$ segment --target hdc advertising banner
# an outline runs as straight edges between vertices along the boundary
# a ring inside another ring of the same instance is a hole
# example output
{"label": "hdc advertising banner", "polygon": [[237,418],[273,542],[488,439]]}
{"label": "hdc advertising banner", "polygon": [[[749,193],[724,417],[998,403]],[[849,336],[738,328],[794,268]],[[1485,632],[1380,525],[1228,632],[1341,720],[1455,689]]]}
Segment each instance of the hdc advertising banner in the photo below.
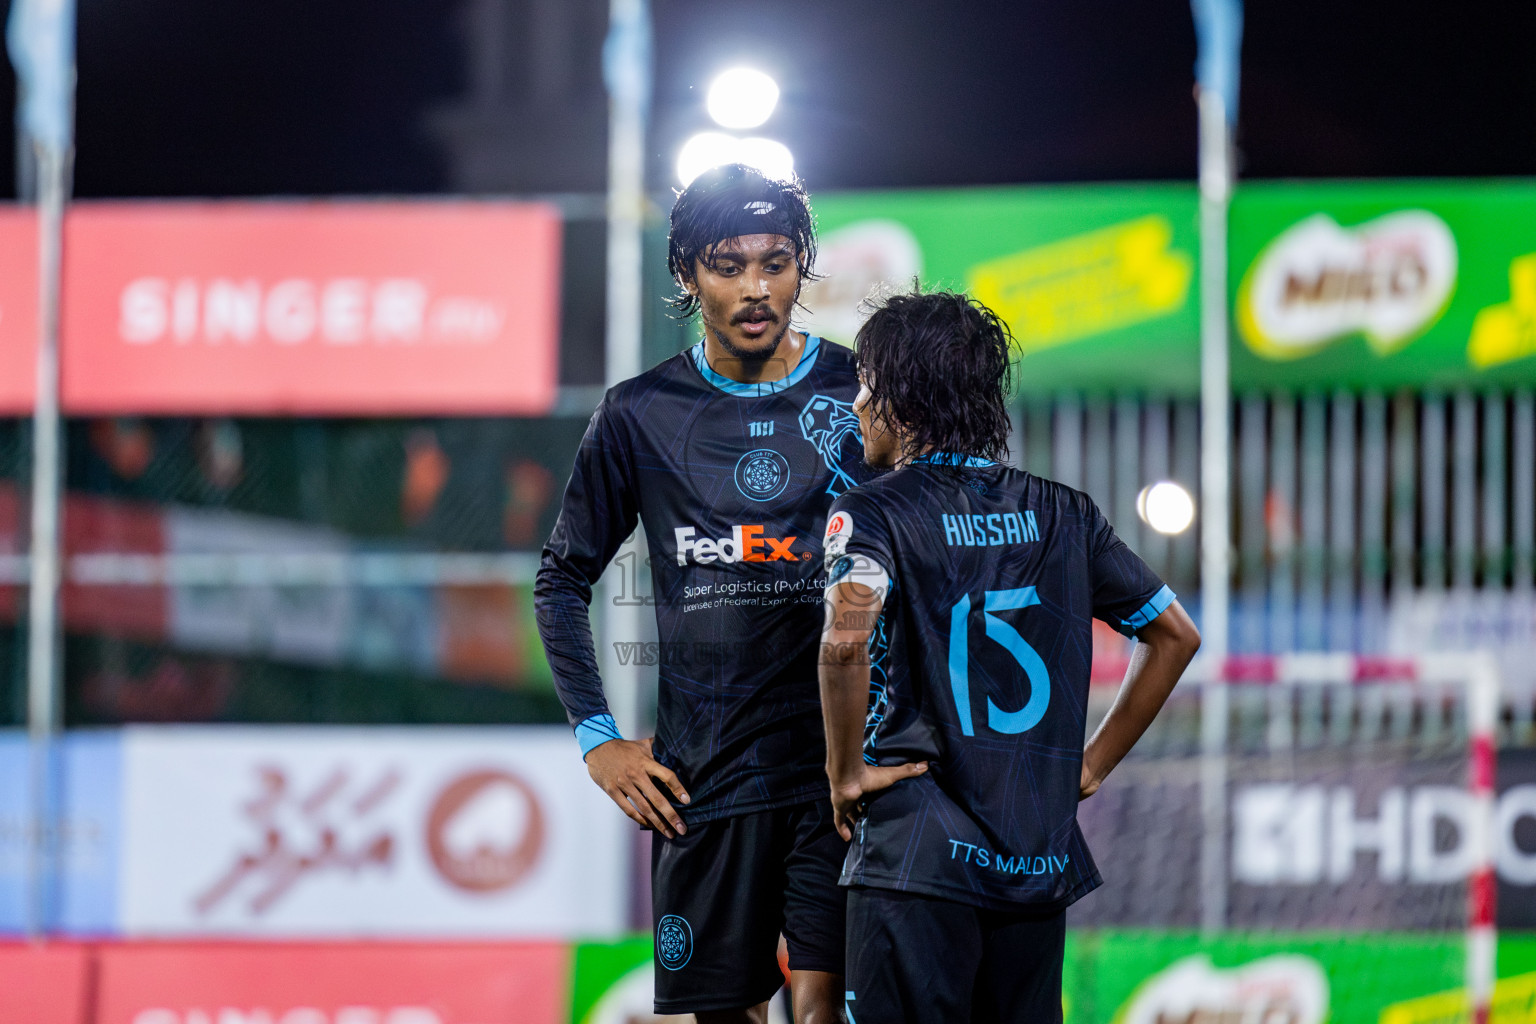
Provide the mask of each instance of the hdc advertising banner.
{"label": "hdc advertising banner", "polygon": [[[84,203],[73,207],[66,222],[61,340],[61,387],[64,409],[72,414],[543,415],[553,406],[557,372],[560,224],[557,210],[540,204],[443,202],[385,203],[201,203]],[[0,411],[19,414],[30,409],[37,335],[36,230],[30,215],[7,210],[0,225]]]}
{"label": "hdc advertising banner", "polygon": [[123,824],[120,908],[121,931],[128,936],[329,937],[361,936],[565,938],[618,935],[627,915],[625,876],[634,828],[589,779],[569,732],[563,727],[453,728],[291,728],[145,727],[126,730],[123,742]]}

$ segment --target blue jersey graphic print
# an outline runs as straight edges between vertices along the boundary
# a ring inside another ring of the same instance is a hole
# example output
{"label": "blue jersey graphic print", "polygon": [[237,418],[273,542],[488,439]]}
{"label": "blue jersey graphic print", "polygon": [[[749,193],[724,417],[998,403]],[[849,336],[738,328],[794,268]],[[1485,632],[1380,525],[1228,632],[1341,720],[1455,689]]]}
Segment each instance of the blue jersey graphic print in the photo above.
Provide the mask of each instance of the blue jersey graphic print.
{"label": "blue jersey graphic print", "polygon": [[1173,593],[1118,537],[1087,495],[1022,471],[973,459],[948,465],[918,462],[843,494],[833,505],[827,538],[828,583],[883,569],[890,583],[872,639],[872,707],[866,727],[865,760],[884,765],[928,760],[931,770],[870,798],[845,864],[842,884],[913,891],[988,908],[1064,908],[1099,884],[1099,876],[1076,821],[1092,648],[1091,619],[1098,616],[1130,636],[1173,602]]}
{"label": "blue jersey graphic print", "polygon": [[638,521],[645,526],[659,643],[641,645],[636,638],[608,638],[627,645],[619,652],[659,671],[656,758],[678,773],[693,800],[681,809],[690,824],[823,798],[826,788],[816,657],[822,622],[822,528],[833,497],[875,475],[866,467],[851,404],[858,390],[850,351],[812,336],[794,370],[781,381],[746,385],[717,374],[708,364],[701,344],[608,391],[581,445],[557,522],[544,552],[535,593],[539,627],[559,695],[585,752],[615,735],[594,657],[588,609],[593,585]]}

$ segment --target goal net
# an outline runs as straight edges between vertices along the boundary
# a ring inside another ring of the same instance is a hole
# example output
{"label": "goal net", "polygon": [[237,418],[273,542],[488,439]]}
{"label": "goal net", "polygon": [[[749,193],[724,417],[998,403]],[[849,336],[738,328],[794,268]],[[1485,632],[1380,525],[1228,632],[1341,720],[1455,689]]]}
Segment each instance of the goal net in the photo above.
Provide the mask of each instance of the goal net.
{"label": "goal net", "polygon": [[[1143,740],[1079,814],[1106,883],[1069,914],[1074,943],[1066,986],[1069,1021],[1122,1024],[1324,1024],[1436,1024],[1475,1020],[1536,1021],[1536,950],[1505,945],[1505,978],[1495,985],[1495,866],[1503,873],[1507,916],[1525,913],[1520,901],[1536,898],[1536,845],[1525,832],[1536,824],[1536,786],[1495,789],[1495,743],[1500,709],[1496,668],[1481,654],[1394,659],[1299,654],[1228,661],[1219,677],[1184,681]],[[1107,709],[1114,687],[1103,687],[1093,695],[1089,728]]]}

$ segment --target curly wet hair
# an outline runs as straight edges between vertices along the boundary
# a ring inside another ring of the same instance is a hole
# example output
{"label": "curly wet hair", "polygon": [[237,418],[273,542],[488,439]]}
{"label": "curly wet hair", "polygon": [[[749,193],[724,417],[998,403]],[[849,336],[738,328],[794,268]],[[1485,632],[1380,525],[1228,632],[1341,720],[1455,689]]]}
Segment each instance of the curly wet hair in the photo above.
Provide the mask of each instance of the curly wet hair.
{"label": "curly wet hair", "polygon": [[856,337],[856,353],[860,377],[871,391],[875,412],[889,424],[898,425],[905,436],[902,455],[909,459],[929,450],[1003,461],[1008,457],[1009,418],[1005,399],[1012,386],[1011,331],[990,308],[964,294],[939,291],[895,295],[878,302]]}
{"label": "curly wet hair", "polygon": [[667,269],[680,288],[668,301],[678,318],[689,318],[700,308],[700,299],[680,286],[694,275],[696,261],[713,270],[717,243],[735,235],[743,203],[763,199],[777,208],[771,224],[793,242],[801,285],[819,279],[813,272],[817,249],[814,221],[808,194],[799,178],[771,179],[752,167],[740,163],[723,165],[703,172],[678,194],[670,217]]}

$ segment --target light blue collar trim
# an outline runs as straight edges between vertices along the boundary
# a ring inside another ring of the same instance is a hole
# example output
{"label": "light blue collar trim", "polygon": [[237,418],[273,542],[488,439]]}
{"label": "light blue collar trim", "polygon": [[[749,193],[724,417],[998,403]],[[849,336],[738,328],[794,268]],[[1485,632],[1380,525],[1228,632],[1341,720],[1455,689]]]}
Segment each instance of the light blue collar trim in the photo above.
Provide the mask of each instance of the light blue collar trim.
{"label": "light blue collar trim", "polygon": [[998,464],[994,461],[975,456],[966,456],[959,453],[945,452],[931,452],[914,458],[911,462],[917,463],[974,468],[993,466]]}
{"label": "light blue collar trim", "polygon": [[820,337],[808,335],[804,352],[794,370],[781,380],[760,382],[740,382],[719,374],[710,367],[705,352],[705,343],[702,339],[690,351],[694,364],[706,381],[721,391],[741,397],[765,397],[787,389],[800,382],[811,372],[818,354],[821,341]]}

